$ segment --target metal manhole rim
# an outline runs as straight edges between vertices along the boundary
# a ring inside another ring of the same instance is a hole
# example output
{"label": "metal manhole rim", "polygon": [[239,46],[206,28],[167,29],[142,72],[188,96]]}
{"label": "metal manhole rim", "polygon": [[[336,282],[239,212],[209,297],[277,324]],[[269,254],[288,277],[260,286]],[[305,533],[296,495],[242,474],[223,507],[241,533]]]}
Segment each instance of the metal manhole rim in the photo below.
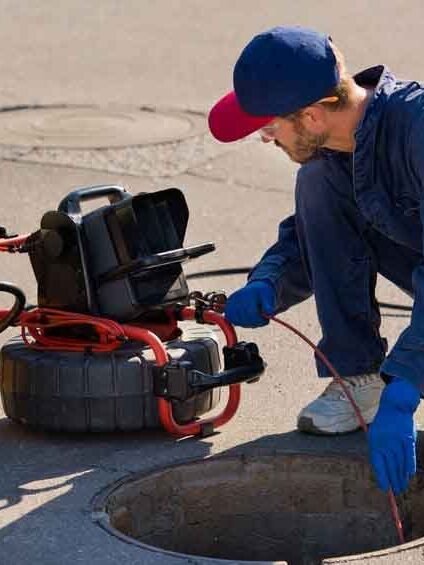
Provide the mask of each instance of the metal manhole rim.
{"label": "metal manhole rim", "polygon": [[[212,454],[200,459],[195,457],[165,465],[158,465],[146,470],[131,472],[100,490],[92,498],[90,504],[92,522],[96,524],[114,537],[126,543],[148,551],[178,558],[197,565],[206,564],[224,564],[246,563],[250,565],[254,563],[274,565],[286,564],[286,561],[253,561],[249,560],[237,561],[229,559],[213,558],[196,554],[182,553],[148,544],[125,534],[111,525],[109,515],[106,508],[109,497],[121,487],[164,472],[182,468],[186,466],[200,465],[206,462],[210,463],[226,461],[252,461],[281,456],[304,456],[319,459],[337,459],[341,456],[331,452],[322,454],[290,450],[282,452],[275,451],[264,453],[244,453],[228,455],[218,454]],[[322,558],[321,565],[362,562],[372,559],[400,553],[406,553],[410,550],[423,546],[424,537],[420,537],[406,543],[364,553],[342,555],[337,557]],[[368,459],[363,455],[355,453],[344,457],[354,463],[364,463]]]}
{"label": "metal manhole rim", "polygon": [[6,148],[26,150],[29,152],[36,150],[47,151],[65,151],[67,152],[121,150],[128,148],[141,148],[163,146],[180,143],[193,138],[208,135],[207,128],[203,128],[200,122],[202,120],[206,121],[206,112],[184,108],[165,106],[120,104],[118,103],[110,103],[103,105],[92,104],[64,103],[53,103],[51,104],[21,104],[0,107],[0,116],[8,113],[43,110],[72,109],[113,110],[127,110],[135,112],[142,112],[180,118],[189,122],[191,129],[183,135],[179,134],[174,137],[170,136],[160,140],[149,141],[144,143],[125,143],[108,146],[104,145],[98,146],[94,144],[91,146],[68,146],[6,143],[0,140],[0,148]]}

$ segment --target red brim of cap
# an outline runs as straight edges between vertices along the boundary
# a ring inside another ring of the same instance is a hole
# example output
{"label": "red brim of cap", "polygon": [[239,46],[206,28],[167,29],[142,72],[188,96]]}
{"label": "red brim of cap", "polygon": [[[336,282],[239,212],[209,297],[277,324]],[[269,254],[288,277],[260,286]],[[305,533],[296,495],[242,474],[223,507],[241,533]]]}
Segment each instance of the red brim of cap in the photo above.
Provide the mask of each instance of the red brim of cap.
{"label": "red brim of cap", "polygon": [[239,104],[234,91],[232,91],[219,100],[210,111],[208,119],[209,127],[212,134],[216,139],[222,142],[230,142],[238,140],[245,137],[258,130],[274,119],[275,116],[256,116],[246,113]]}

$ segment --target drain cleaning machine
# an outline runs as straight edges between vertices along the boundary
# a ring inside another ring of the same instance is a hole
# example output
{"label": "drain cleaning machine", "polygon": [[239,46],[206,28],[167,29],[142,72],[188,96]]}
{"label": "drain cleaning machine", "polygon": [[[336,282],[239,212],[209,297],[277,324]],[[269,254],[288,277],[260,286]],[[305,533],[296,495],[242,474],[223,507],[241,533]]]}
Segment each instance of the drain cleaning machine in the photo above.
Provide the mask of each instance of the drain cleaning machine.
{"label": "drain cleaning machine", "polygon": [[[10,310],[1,312],[0,332],[10,326],[20,326],[21,335],[8,341],[0,351],[0,392],[6,415],[13,420],[42,429],[60,431],[98,431],[137,430],[162,427],[174,435],[207,435],[231,419],[239,406],[241,382],[255,382],[264,370],[264,363],[254,343],[238,342],[234,328],[221,314],[225,298],[223,293],[190,292],[182,267],[182,263],[215,250],[212,242],[184,248],[183,243],[189,216],[187,205],[181,189],[173,188],[133,196],[120,186],[102,185],[74,190],[63,199],[57,210],[44,213],[37,232],[22,236],[9,236],[5,231],[0,240],[0,251],[28,253],[38,286],[38,305],[29,307],[21,290],[11,283],[0,283],[0,290],[14,295],[15,303]],[[220,352],[217,340],[209,336],[186,340],[181,327],[188,319],[193,324],[218,326],[227,342]],[[212,417],[200,417],[222,403],[224,408]],[[85,215],[81,207],[92,207]],[[104,205],[95,207],[99,198]]]}

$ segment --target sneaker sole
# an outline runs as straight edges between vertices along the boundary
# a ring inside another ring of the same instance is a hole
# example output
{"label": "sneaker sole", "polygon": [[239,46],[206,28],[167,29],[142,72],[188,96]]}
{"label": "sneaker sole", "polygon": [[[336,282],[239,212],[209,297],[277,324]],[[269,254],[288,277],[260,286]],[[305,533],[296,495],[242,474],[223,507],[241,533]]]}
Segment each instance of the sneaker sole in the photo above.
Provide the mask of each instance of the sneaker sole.
{"label": "sneaker sole", "polygon": [[354,433],[360,429],[359,424],[356,428],[343,431],[337,431],[335,432],[323,430],[315,426],[312,419],[307,417],[300,417],[297,422],[297,427],[298,431],[312,435],[331,436],[345,435],[350,433]]}
{"label": "sneaker sole", "polygon": [[[363,427],[355,419],[356,425],[347,429],[340,429],[337,431],[332,431],[319,428],[315,425],[313,419],[307,416],[299,416],[297,420],[297,429],[302,432],[314,435],[334,436],[347,434],[356,432]],[[367,425],[369,425],[373,420],[377,411],[378,407],[374,407],[362,413],[362,415]],[[343,422],[339,422],[339,427],[343,427]]]}

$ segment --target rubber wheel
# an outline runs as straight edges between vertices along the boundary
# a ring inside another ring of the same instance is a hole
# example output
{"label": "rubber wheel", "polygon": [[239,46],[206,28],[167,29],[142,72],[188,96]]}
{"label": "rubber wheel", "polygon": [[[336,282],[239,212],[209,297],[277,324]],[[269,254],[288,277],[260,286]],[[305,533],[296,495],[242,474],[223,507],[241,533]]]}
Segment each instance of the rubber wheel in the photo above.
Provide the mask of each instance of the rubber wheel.
{"label": "rubber wheel", "polygon": [[[47,351],[39,351],[28,348],[20,338],[14,338],[4,345],[0,353],[0,391],[5,413],[11,419],[42,430],[80,432],[102,432],[149,429],[160,427],[156,398],[153,393],[153,361],[151,352],[134,344],[125,346],[111,353],[86,353]],[[196,341],[174,341],[167,344],[167,350],[171,357],[183,361],[191,361],[196,369],[211,373],[218,372],[220,365],[218,347],[214,339],[204,338]],[[220,388],[200,393],[187,401],[173,403],[174,418],[180,424],[188,423],[217,406],[220,398]]]}

